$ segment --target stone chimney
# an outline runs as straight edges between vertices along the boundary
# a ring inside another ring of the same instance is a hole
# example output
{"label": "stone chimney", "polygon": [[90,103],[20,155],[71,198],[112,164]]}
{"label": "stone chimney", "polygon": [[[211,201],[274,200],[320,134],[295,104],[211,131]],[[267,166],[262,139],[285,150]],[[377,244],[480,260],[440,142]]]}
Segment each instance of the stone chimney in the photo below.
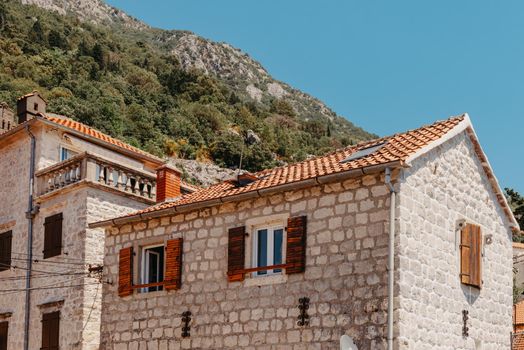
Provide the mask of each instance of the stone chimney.
{"label": "stone chimney", "polygon": [[156,195],[156,202],[159,203],[175,199],[181,195],[181,175],[179,171],[175,168],[167,164],[164,164],[156,170],[157,174]]}
{"label": "stone chimney", "polygon": [[36,90],[31,93],[23,96],[18,99],[17,104],[17,115],[19,124],[34,118],[39,113],[46,113],[46,108],[47,102],[43,98]]}
{"label": "stone chimney", "polygon": [[6,132],[7,131],[13,128],[17,125],[14,115],[14,113],[9,107],[6,103],[0,103],[0,133]]}

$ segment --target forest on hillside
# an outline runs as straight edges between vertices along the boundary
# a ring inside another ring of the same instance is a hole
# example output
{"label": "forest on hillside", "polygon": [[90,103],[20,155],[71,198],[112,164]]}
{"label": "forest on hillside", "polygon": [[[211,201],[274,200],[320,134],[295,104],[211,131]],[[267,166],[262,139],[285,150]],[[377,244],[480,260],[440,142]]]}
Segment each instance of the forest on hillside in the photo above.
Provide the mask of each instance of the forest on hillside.
{"label": "forest on hillside", "polygon": [[[327,119],[301,117],[285,99],[274,99],[266,103],[259,103],[238,95],[217,78],[198,71],[183,69],[175,56],[165,53],[149,43],[135,39],[130,35],[123,35],[109,27],[84,23],[73,17],[64,16],[32,6],[22,5],[15,1],[0,2],[0,100],[14,107],[16,98],[36,89],[49,101],[48,111],[64,115],[85,123],[156,155],[210,161],[224,167],[237,167],[242,151],[244,168],[251,170],[257,170],[303,159],[311,154],[316,155],[367,139],[372,136],[362,130],[350,132],[338,129]],[[250,129],[261,139],[254,145],[245,145],[245,137]]]}

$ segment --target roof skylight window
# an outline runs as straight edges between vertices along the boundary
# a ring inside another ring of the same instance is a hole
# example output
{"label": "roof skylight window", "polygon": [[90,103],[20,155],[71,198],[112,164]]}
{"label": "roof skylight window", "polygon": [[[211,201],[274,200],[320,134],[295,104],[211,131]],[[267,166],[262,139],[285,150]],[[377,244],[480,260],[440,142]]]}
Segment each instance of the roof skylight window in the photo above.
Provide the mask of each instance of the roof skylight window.
{"label": "roof skylight window", "polygon": [[387,142],[383,142],[376,145],[364,148],[357,151],[352,154],[340,162],[341,163],[345,163],[358,159],[365,157],[372,154],[382,148]]}

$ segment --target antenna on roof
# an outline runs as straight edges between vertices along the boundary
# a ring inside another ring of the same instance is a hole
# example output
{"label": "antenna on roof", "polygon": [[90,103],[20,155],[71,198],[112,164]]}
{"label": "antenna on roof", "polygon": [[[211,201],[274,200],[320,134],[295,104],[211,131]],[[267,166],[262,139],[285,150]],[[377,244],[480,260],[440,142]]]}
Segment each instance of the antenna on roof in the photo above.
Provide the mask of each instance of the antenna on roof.
{"label": "antenna on roof", "polygon": [[260,138],[255,132],[250,129],[248,129],[244,138],[241,134],[241,136],[243,140],[240,157],[239,165],[238,170],[238,174],[240,174],[242,169],[243,156],[245,147],[246,145],[249,146],[257,143],[260,142]]}

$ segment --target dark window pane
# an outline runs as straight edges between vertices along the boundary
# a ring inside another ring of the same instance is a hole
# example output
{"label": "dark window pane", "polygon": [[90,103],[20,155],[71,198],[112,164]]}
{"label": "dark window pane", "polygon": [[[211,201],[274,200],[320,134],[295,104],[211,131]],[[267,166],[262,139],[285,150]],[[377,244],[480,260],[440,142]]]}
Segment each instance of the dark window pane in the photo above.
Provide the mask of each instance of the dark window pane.
{"label": "dark window pane", "polygon": [[[263,229],[258,231],[257,252],[257,267],[261,267],[269,265],[267,263],[268,248],[267,245],[268,238],[267,235],[267,229]],[[267,273],[267,271],[261,271],[257,274],[262,275]]]}
{"label": "dark window pane", "polygon": [[[283,229],[278,229],[274,231],[274,260],[273,264],[275,265],[282,264],[282,253],[283,233]],[[281,269],[275,269],[272,271],[277,272],[281,272]]]}

